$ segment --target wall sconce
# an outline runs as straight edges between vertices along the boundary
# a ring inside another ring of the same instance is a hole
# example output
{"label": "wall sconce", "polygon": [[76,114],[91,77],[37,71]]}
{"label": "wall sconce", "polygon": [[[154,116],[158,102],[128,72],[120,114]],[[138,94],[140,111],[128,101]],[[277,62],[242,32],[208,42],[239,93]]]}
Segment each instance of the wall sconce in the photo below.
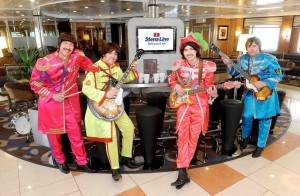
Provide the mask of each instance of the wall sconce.
{"label": "wall sconce", "polygon": [[241,31],[237,30],[236,32],[235,30],[235,36],[238,37],[241,35]]}
{"label": "wall sconce", "polygon": [[284,30],[282,34],[282,38],[285,40],[289,38],[291,34],[291,29],[288,29]]}
{"label": "wall sconce", "polygon": [[83,37],[84,40],[86,41],[90,40],[90,38],[89,34],[84,34]]}
{"label": "wall sconce", "polygon": [[0,57],[3,57],[2,49],[5,48],[7,48],[7,44],[6,39],[5,37],[0,37]]}

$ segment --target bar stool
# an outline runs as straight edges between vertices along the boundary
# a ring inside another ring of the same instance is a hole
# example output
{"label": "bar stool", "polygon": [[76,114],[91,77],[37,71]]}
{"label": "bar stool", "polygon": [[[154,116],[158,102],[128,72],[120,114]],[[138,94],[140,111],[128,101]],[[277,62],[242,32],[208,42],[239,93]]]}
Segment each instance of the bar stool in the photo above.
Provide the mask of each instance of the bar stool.
{"label": "bar stool", "polygon": [[166,105],[167,101],[167,97],[165,93],[161,92],[151,92],[147,94],[147,105],[150,106],[157,107],[161,109],[162,113],[161,113],[159,125],[158,130],[158,134],[160,134],[161,133],[163,129],[164,119]]}
{"label": "bar stool", "polygon": [[158,129],[162,112],[160,108],[148,106],[150,107],[140,108],[139,108],[135,111],[139,134],[142,148],[143,152],[144,161],[144,165],[143,169],[146,170],[150,170],[155,169],[159,166],[155,163],[155,154],[157,147],[158,133]]}
{"label": "bar stool", "polygon": [[224,155],[231,156],[234,152],[236,149],[234,143],[234,142],[238,128],[239,122],[241,118],[243,109],[243,105],[242,101],[230,99],[226,99],[226,100],[221,101],[221,119],[222,139],[222,145],[221,154]]}

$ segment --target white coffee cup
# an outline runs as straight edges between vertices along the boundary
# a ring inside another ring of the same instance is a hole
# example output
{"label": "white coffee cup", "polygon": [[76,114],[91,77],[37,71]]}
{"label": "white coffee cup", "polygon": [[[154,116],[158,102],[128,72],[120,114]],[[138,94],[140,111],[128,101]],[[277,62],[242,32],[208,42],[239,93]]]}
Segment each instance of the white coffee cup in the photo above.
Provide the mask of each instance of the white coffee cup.
{"label": "white coffee cup", "polygon": [[144,74],[144,83],[149,83],[150,78],[150,74]]}
{"label": "white coffee cup", "polygon": [[164,82],[166,78],[166,74],[164,73],[159,73],[159,79],[162,84]]}
{"label": "white coffee cup", "polygon": [[160,75],[158,73],[154,73],[153,76],[154,83],[158,83],[160,79]]}
{"label": "white coffee cup", "polygon": [[139,73],[139,81],[137,82],[142,83],[143,83],[144,78],[144,74],[143,73]]}

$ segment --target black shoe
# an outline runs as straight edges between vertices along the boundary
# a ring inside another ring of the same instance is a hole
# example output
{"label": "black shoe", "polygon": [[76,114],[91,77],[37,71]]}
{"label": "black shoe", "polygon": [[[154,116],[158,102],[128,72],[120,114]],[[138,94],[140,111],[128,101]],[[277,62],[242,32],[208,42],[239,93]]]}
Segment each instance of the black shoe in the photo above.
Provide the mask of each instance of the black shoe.
{"label": "black shoe", "polygon": [[122,176],[119,171],[119,169],[112,169],[112,178],[116,181],[117,181],[122,178]]}
{"label": "black shoe", "polygon": [[245,138],[242,138],[242,140],[240,144],[240,149],[243,149],[247,148],[249,140],[249,137]]}
{"label": "black shoe", "polygon": [[182,188],[184,184],[190,182],[190,179],[187,173],[186,168],[180,168],[179,171],[177,180],[175,182],[171,183],[171,186],[176,186],[177,190],[178,189]]}
{"label": "black shoe", "polygon": [[85,172],[92,173],[96,173],[96,170],[93,169],[88,166],[88,164],[84,164],[86,165],[77,165],[77,169],[80,170],[84,170]]}
{"label": "black shoe", "polygon": [[69,167],[64,163],[58,165],[59,169],[62,173],[67,174],[70,172]]}
{"label": "black shoe", "polygon": [[126,165],[128,168],[133,169],[140,167],[138,166],[140,165],[135,165],[137,164],[133,163],[131,158],[126,157],[122,157],[121,161],[121,165]]}
{"label": "black shoe", "polygon": [[263,149],[264,148],[257,147],[252,154],[252,157],[255,158],[260,157],[262,153]]}

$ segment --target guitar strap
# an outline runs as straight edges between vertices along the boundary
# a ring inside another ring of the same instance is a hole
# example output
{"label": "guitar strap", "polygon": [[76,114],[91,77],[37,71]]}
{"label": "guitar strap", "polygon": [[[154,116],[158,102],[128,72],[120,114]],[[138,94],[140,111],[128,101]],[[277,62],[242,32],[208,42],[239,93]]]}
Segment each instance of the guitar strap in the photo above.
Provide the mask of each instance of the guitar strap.
{"label": "guitar strap", "polygon": [[203,64],[203,60],[200,60],[199,58],[198,72],[198,85],[200,86],[201,85],[202,77]]}

